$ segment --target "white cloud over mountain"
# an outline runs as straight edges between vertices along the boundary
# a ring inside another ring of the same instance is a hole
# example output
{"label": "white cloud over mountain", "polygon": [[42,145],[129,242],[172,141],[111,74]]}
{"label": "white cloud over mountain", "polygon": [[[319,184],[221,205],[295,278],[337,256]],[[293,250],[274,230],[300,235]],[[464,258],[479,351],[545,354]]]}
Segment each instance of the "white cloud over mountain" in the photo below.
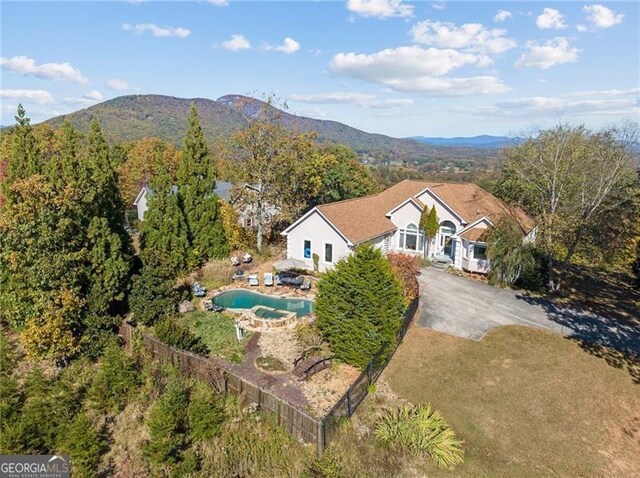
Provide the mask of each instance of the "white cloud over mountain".
{"label": "white cloud over mountain", "polygon": [[30,101],[39,104],[49,104],[54,103],[54,99],[50,92],[43,90],[17,89],[4,89],[0,91],[0,98],[23,101]]}
{"label": "white cloud over mountain", "polygon": [[363,93],[349,92],[329,92],[331,93],[309,94],[293,94],[289,96],[291,100],[302,103],[317,104],[352,104],[366,108],[392,108],[410,105],[415,102],[411,99],[379,99],[376,95]]}
{"label": "white cloud over mountain", "polygon": [[75,68],[69,63],[47,63],[38,65],[35,60],[26,56],[15,56],[11,58],[0,57],[0,64],[5,70],[20,74],[33,76],[44,79],[59,80],[67,80],[82,84],[88,83],[88,79],[82,75],[79,69]]}

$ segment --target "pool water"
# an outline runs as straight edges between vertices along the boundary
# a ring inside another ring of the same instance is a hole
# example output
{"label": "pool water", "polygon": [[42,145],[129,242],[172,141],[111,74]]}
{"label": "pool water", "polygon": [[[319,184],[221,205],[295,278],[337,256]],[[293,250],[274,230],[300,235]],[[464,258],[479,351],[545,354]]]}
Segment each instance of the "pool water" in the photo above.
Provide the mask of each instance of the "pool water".
{"label": "pool water", "polygon": [[[313,301],[295,298],[284,298],[269,296],[245,290],[236,289],[234,290],[224,291],[214,298],[214,303],[228,309],[250,309],[257,305],[261,305],[275,309],[283,310],[291,312],[295,312],[298,317],[309,315],[312,311],[313,307]],[[279,317],[269,317],[272,318],[281,318]]]}
{"label": "pool water", "polygon": [[263,308],[261,307],[254,310],[255,315],[261,318],[266,319],[279,319],[283,318],[287,316],[285,313],[275,310],[268,308]]}

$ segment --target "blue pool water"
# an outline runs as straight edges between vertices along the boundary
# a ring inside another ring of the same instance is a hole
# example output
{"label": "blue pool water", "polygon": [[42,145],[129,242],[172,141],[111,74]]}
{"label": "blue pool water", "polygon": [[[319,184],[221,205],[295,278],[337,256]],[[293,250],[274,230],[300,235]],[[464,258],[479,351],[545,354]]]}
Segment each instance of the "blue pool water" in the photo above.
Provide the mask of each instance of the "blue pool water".
{"label": "blue pool water", "polygon": [[245,290],[238,289],[223,292],[214,298],[214,303],[228,309],[250,309],[257,305],[260,305],[286,311],[295,312],[298,317],[308,315],[312,312],[313,306],[313,301],[302,299],[273,297]]}

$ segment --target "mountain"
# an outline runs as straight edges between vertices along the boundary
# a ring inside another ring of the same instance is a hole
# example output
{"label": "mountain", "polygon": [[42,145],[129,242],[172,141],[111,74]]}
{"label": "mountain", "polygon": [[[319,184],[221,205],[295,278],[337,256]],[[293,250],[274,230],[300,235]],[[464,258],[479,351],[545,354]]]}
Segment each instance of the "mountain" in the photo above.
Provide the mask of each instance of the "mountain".
{"label": "mountain", "polygon": [[484,162],[493,155],[481,148],[432,145],[408,139],[395,138],[379,134],[368,133],[335,121],[321,120],[289,114],[272,106],[266,107],[265,103],[259,100],[239,95],[227,95],[215,100],[201,98],[187,99],[158,95],[129,95],[115,98],[76,112],[50,119],[44,122],[58,128],[66,118],[80,131],[87,131],[90,123],[94,118],[98,119],[108,140],[115,142],[128,142],[147,137],[157,137],[180,146],[188,123],[188,113],[191,104],[195,104],[198,109],[205,138],[208,142],[214,142],[242,129],[247,123],[247,119],[266,109],[271,114],[278,115],[280,121],[285,127],[303,131],[315,132],[320,143],[340,143],[352,147],[361,158],[376,162],[421,162],[460,160]]}
{"label": "mountain", "polygon": [[460,147],[466,147],[492,149],[496,149],[514,144],[521,143],[524,139],[519,137],[494,136],[488,135],[481,135],[472,137],[455,137],[451,138],[435,137],[427,137],[419,136],[408,138],[426,144],[437,146]]}

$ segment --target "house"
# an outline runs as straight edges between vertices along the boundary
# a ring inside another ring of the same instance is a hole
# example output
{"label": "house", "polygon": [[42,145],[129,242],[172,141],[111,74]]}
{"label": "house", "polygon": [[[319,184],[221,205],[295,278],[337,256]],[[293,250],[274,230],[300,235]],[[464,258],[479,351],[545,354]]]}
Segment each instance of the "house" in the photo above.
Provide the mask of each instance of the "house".
{"label": "house", "polygon": [[489,269],[484,239],[487,228],[495,223],[502,216],[511,216],[521,228],[523,239],[533,239],[535,234],[534,221],[520,209],[508,206],[497,198],[473,183],[452,183],[405,180],[375,195],[316,206],[292,224],[282,233],[287,239],[287,258],[304,261],[309,269],[313,268],[313,255],[318,254],[320,271],[328,269],[360,244],[369,243],[387,253],[392,251],[419,255],[423,255],[427,246],[423,233],[419,228],[420,217],[423,209],[435,206],[440,226],[437,234],[428,248],[429,255],[439,261],[448,262],[456,268],[472,272],[488,273]]}
{"label": "house", "polygon": [[[256,215],[255,208],[249,204],[240,205],[244,202],[240,200],[241,196],[253,192],[258,191],[257,187],[249,184],[245,184],[236,190],[233,183],[224,181],[217,181],[214,191],[220,199],[235,206],[239,217],[239,223],[248,229],[252,229],[256,227]],[[143,186],[133,203],[137,210],[137,216],[140,221],[144,221],[144,216],[148,208],[148,198],[153,194],[153,190],[147,186]],[[279,210],[276,206],[270,205],[263,206],[262,214],[267,216],[265,222],[270,223],[273,216],[278,214]],[[177,186],[173,185],[174,192],[177,191]]]}

